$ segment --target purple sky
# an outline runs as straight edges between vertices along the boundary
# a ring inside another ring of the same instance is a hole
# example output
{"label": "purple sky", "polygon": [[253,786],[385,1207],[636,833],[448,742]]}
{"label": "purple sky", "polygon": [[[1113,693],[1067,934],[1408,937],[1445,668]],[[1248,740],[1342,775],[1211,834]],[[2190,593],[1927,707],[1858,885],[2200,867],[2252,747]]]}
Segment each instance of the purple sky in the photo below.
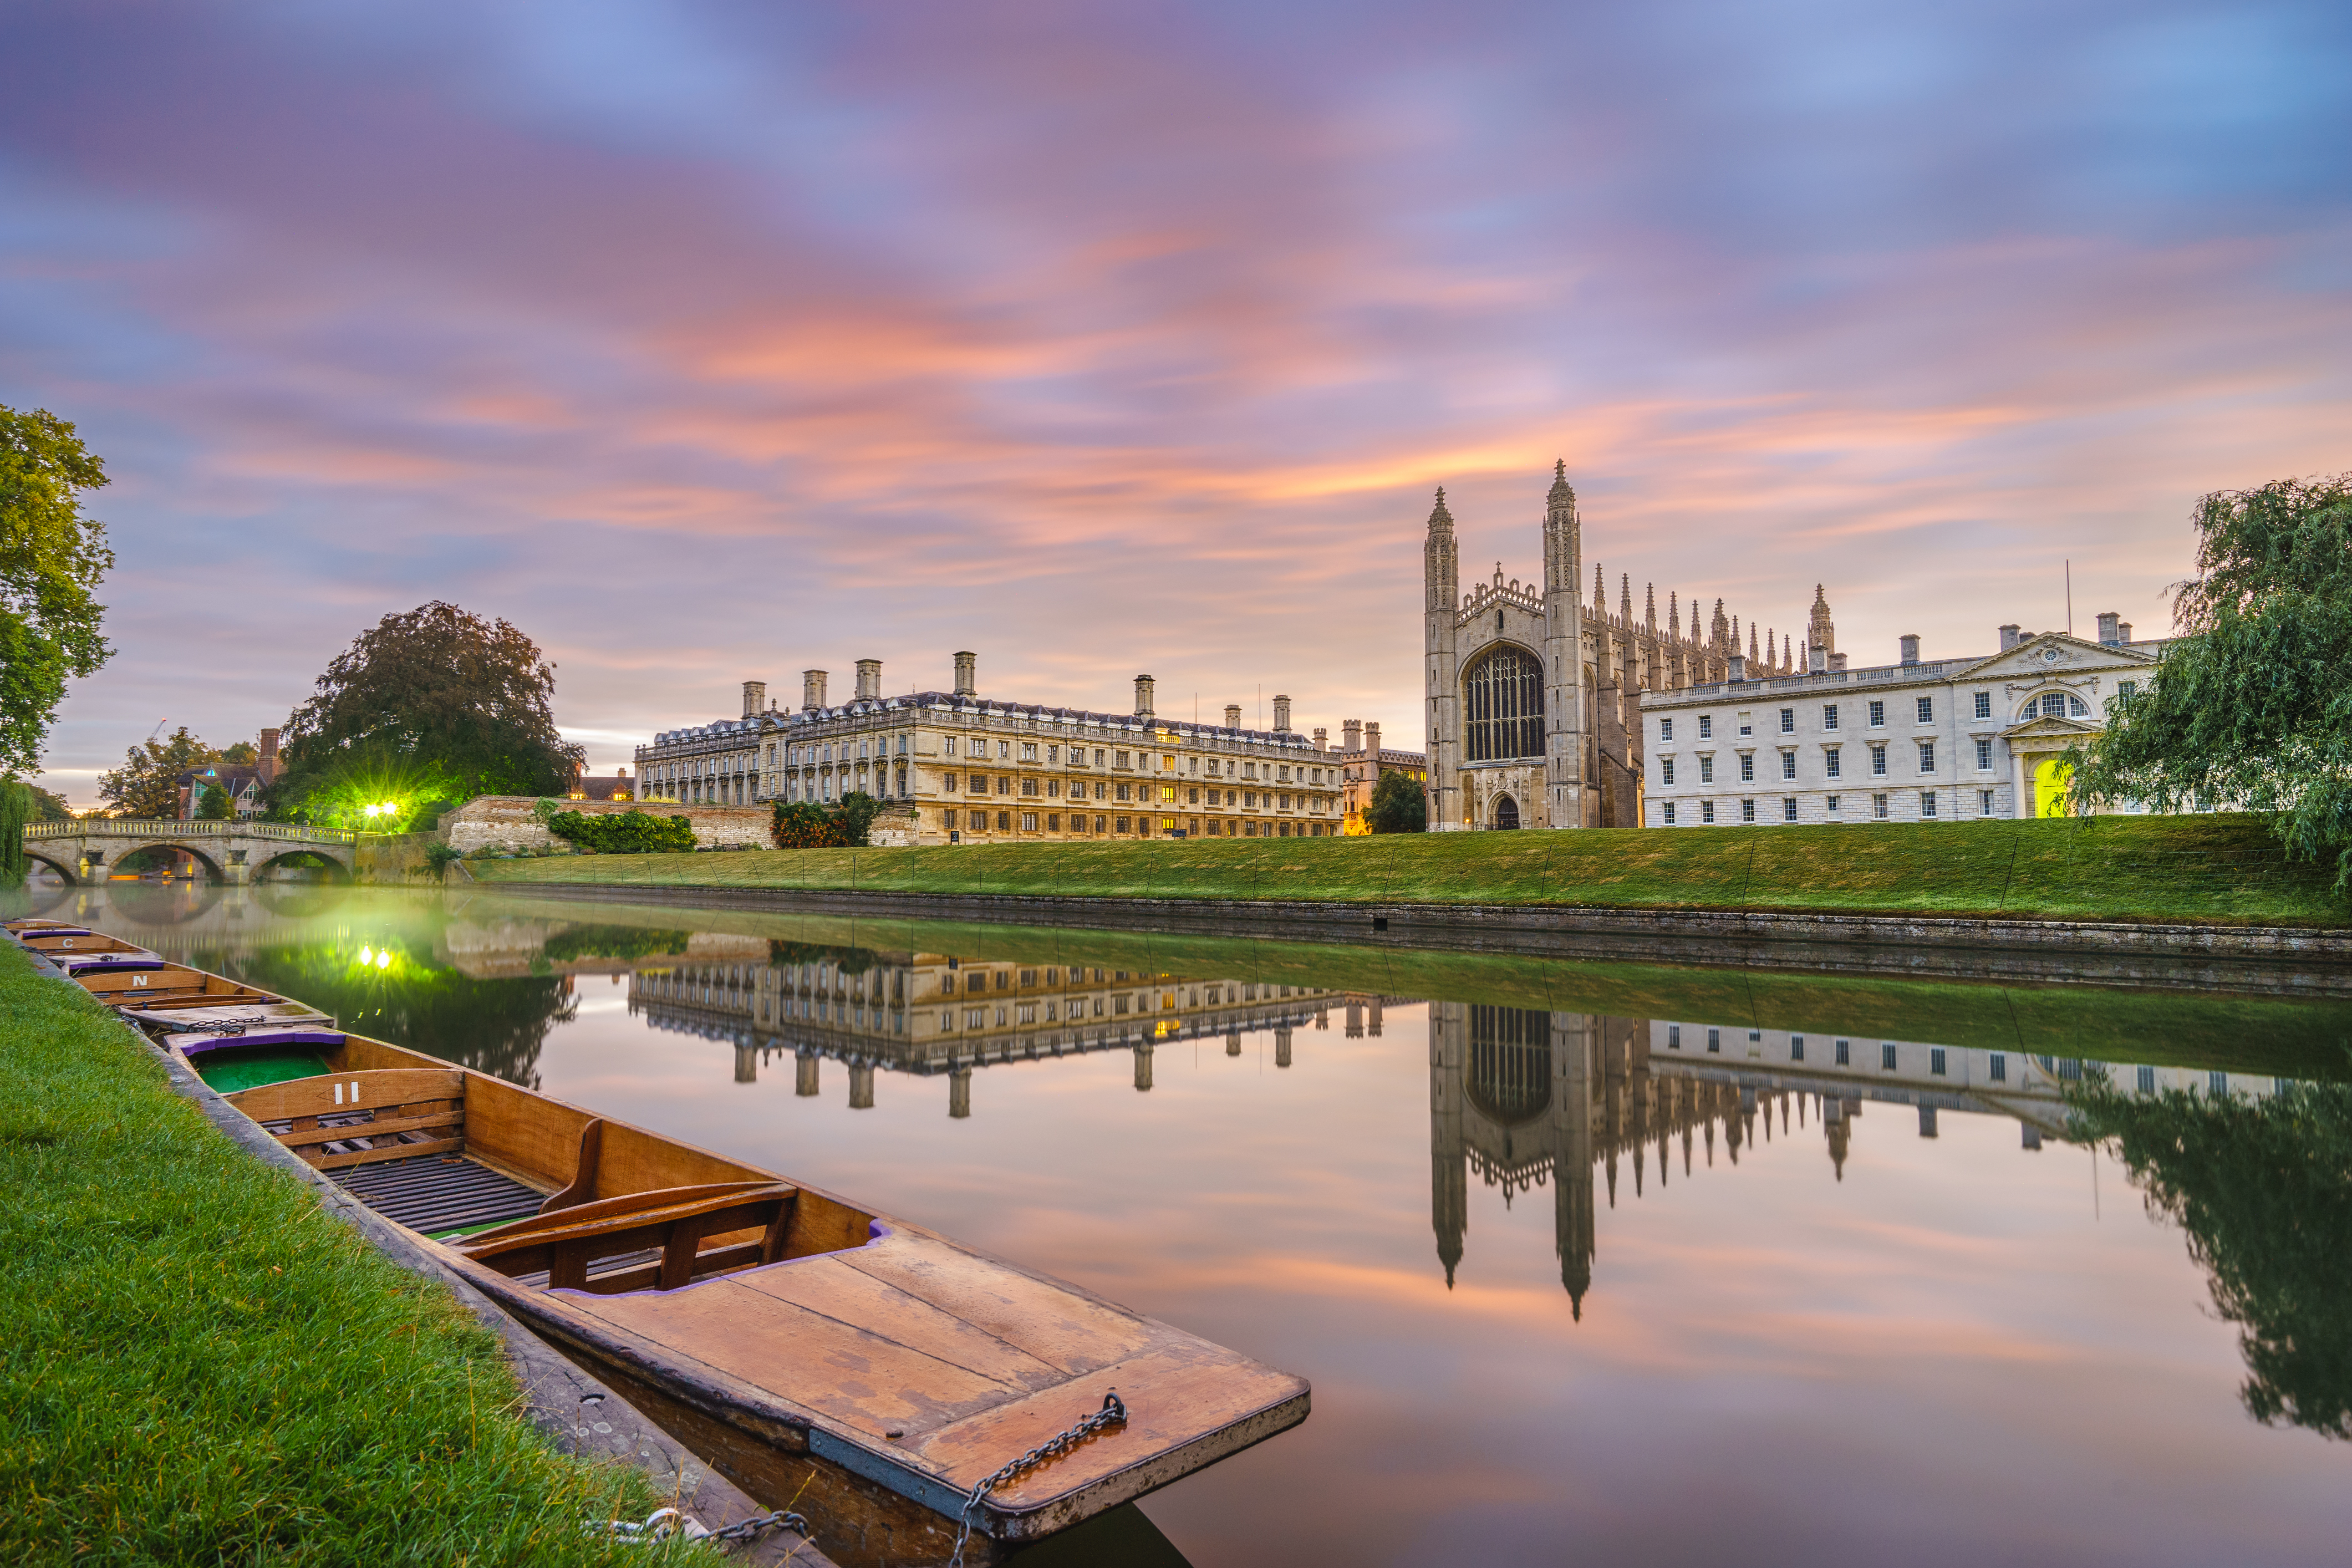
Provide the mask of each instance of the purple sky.
{"label": "purple sky", "polygon": [[1786,630],[1826,582],[1845,649],[1873,663],[1916,630],[1931,658],[1990,649],[1998,623],[2063,626],[2062,560],[2073,559],[2076,626],[2105,608],[2161,631],[2197,493],[2352,464],[2352,10],[2338,4],[1784,4],[1067,6],[133,5],[16,4],[0,22],[0,402],[73,418],[116,477],[96,500],[121,558],[106,591],[119,656],[63,709],[47,781],[76,798],[161,717],[223,744],[281,720],[335,652],[383,614],[440,597],[517,622],[559,663],[558,718],[604,771],[653,729],[731,712],[745,677],[796,703],[801,668],[881,658],[887,689],[946,685],[953,649],[977,649],[985,694],[1118,709],[1148,670],[1167,714],[1289,692],[1303,727],[1368,718],[1417,745],[1420,541],[1433,486],[1446,485],[1470,570],[1532,576],[1550,462],[1565,457],[1613,602],[1619,573]]}

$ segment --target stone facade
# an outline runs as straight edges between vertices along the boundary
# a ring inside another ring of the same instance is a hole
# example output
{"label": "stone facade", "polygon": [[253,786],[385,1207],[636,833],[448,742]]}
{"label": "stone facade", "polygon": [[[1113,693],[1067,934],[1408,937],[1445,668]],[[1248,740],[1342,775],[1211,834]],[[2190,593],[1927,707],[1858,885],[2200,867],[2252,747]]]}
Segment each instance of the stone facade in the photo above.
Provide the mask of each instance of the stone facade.
{"label": "stone facade", "polygon": [[[524,850],[567,847],[536,818],[537,797],[483,796],[443,816],[440,830],[452,848],[467,853],[482,848]],[[640,808],[664,816],[683,815],[692,822],[698,848],[764,848],[772,847],[771,813],[765,808],[687,805],[667,803],[565,801],[558,803],[563,809],[592,815],[620,813]]]}
{"label": "stone facade", "polygon": [[1826,602],[1818,593],[1807,671],[1753,675],[1737,659],[1725,680],[1643,696],[1639,723],[1649,758],[1644,825],[1661,826],[1977,819],[2061,815],[2068,809],[2062,752],[2101,728],[2110,702],[2147,677],[2165,644],[2131,641],[2129,626],[2111,613],[2099,617],[2099,641],[2002,626],[1997,654],[1937,661],[1921,660],[1916,637],[1905,637],[1895,663],[1850,669],[1837,655]]}
{"label": "stone facade", "polygon": [[[1579,600],[1581,557],[1580,517],[1562,464],[1557,464],[1541,529],[1543,571],[1539,582],[1507,581],[1499,563],[1491,581],[1462,592],[1454,523],[1441,489],[1427,524],[1424,563],[1425,683],[1430,829],[1634,826],[1642,822],[1643,765],[1637,694],[1722,679],[1740,651],[1739,626],[1717,599],[1711,623],[1702,634],[1695,599],[1685,636],[1679,600],[1670,592],[1666,625],[1659,626],[1654,584],[1646,590],[1644,613],[1635,617],[1629,576],[1622,578],[1619,608],[1608,609],[1603,573],[1596,563],[1591,604]],[[1794,659],[1774,635],[1759,655],[1752,625],[1747,637],[1757,666]]]}
{"label": "stone facade", "polygon": [[956,689],[884,696],[879,660],[858,660],[856,695],[839,707],[827,702],[828,671],[804,671],[803,709],[794,713],[766,700],[764,683],[747,681],[741,717],[660,734],[636,752],[645,799],[833,805],[856,792],[913,812],[907,832],[886,826],[892,841],[916,844],[1086,838],[1326,837],[1340,832],[1342,776],[1337,755],[1291,727],[1289,697],[1274,697],[1272,730],[1244,729],[1239,705],[1227,705],[1222,726],[1166,719],[1154,712],[1153,677],[1136,677],[1134,711],[1118,714],[979,697],[974,654],[955,654]]}

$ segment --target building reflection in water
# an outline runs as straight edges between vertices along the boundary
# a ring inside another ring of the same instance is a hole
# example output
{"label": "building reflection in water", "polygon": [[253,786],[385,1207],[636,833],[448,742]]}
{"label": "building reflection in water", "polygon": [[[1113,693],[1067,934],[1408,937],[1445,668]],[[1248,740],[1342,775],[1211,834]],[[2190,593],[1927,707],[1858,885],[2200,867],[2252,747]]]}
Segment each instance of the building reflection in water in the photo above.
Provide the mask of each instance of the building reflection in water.
{"label": "building reflection in water", "polygon": [[2123,1094],[2150,1096],[2168,1090],[2262,1099],[2282,1086],[2274,1078],[2075,1059],[1912,1042],[1436,1002],[1429,1005],[1433,1233],[1449,1288],[1465,1256],[1470,1175],[1511,1198],[1549,1185],[1561,1280],[1577,1318],[1594,1275],[1596,1188],[1614,1208],[1622,1167],[1638,1198],[1651,1176],[1664,1186],[1678,1152],[1684,1178],[1716,1165],[1718,1142],[1728,1166],[1738,1165],[1743,1147],[1793,1134],[1821,1137],[1836,1179],[1843,1180],[1853,1125],[1870,1103],[1913,1108],[1920,1137],[1936,1138],[1943,1112],[2006,1117],[2019,1123],[2023,1152],[2067,1133],[2067,1089],[2097,1070]]}
{"label": "building reflection in water", "polygon": [[[1273,1031],[1277,1068],[1292,1065],[1294,1030],[1328,1027],[1334,992],[1228,978],[1205,978],[1079,965],[971,960],[943,954],[779,945],[781,962],[689,961],[634,969],[627,1004],[654,1027],[731,1043],[738,1082],[754,1081],[762,1067],[790,1056],[799,1095],[820,1093],[820,1064],[830,1058],[846,1066],[850,1107],[871,1108],[876,1071],[948,1077],[950,1116],[971,1115],[972,1073],[992,1066],[1122,1049],[1134,1054],[1134,1088],[1150,1090],[1154,1048],[1181,1041],[1221,1037],[1227,1054],[1240,1055],[1244,1032]],[[1350,1001],[1346,1020],[1350,1037],[1361,1034],[1362,998]]]}

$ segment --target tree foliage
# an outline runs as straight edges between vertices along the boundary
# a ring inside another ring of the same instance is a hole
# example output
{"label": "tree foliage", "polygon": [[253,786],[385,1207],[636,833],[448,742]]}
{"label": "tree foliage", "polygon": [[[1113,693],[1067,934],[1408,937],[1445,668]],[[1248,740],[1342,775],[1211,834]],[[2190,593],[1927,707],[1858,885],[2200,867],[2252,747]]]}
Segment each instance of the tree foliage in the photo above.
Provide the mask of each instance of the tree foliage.
{"label": "tree foliage", "polygon": [[151,738],[129,749],[123,767],[100,774],[98,794],[110,805],[110,816],[132,818],[172,819],[179,816],[178,775],[218,762],[220,755],[183,724],[163,742]]}
{"label": "tree foliage", "polygon": [[337,820],[370,798],[464,799],[485,794],[535,795],[562,791],[586,758],[583,748],[562,740],[551,715],[555,670],[528,637],[503,619],[492,622],[437,600],[407,613],[390,615],[354,641],[317,680],[317,693],[289,716],[283,748],[286,770],[272,790],[273,803],[281,814],[314,820]]}
{"label": "tree foliage", "polygon": [[2074,799],[2083,806],[2137,801],[2161,812],[2226,804],[2275,815],[2274,828],[2293,854],[2305,858],[2335,858],[2339,892],[2352,882],[2352,474],[2207,495],[2197,504],[2198,575],[2175,589],[2175,619],[2182,638],[2169,645],[2144,688],[2114,702],[2105,731],[2073,754]]}
{"label": "tree foliage", "polygon": [[2267,1424],[2290,1423],[2338,1439],[2352,1438],[2352,1248],[2344,1244],[2352,1232],[2352,1085],[2290,1084],[2263,1101],[2172,1092],[2151,1098],[2131,1098],[2095,1085],[2078,1096],[2074,1121],[2079,1136],[2116,1142],[2121,1161],[2146,1194],[2149,1210],[2181,1226],[2192,1257],[2210,1272],[2212,1298],[2221,1316],[2241,1327],[2241,1349],[2250,1373],[2241,1392],[2248,1412]]}
{"label": "tree foliage", "polygon": [[72,425],[42,409],[25,414],[0,405],[0,776],[36,773],[47,731],[69,678],[86,678],[101,667],[112,651],[100,634],[103,608],[93,597],[100,579],[114,562],[100,522],[81,511],[80,494],[108,483],[101,460],[83,447]]}
{"label": "tree foliage", "polygon": [[1405,773],[1391,772],[1381,774],[1364,815],[1367,825],[1374,834],[1426,831],[1426,798],[1420,784]]}
{"label": "tree foliage", "polygon": [[774,802],[772,840],[782,849],[866,846],[872,823],[881,809],[881,802],[863,791],[851,791],[832,810],[812,802]]}
{"label": "tree foliage", "polygon": [[19,781],[0,780],[0,889],[12,889],[23,885],[26,870],[26,858],[24,851],[24,830],[34,816],[35,805],[31,787]]}
{"label": "tree foliage", "polygon": [[234,815],[233,803],[226,788],[217,784],[199,780],[194,786],[199,797],[194,816],[202,820],[229,820]]}
{"label": "tree foliage", "polygon": [[72,814],[66,800],[61,796],[38,786],[30,786],[30,794],[33,803],[31,819],[37,821],[62,821],[71,819]]}
{"label": "tree foliage", "polygon": [[556,812],[545,820],[551,832],[585,849],[604,853],[651,853],[692,851],[697,844],[691,819],[684,816],[661,816],[637,810],[614,814],[586,814],[574,811]]}

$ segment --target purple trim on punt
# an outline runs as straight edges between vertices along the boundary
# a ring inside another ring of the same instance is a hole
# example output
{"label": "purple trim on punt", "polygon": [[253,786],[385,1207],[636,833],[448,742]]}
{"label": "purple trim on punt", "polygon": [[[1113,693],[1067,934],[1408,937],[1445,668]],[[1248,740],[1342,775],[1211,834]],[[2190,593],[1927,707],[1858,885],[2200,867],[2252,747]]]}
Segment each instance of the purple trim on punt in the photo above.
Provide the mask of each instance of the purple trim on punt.
{"label": "purple trim on punt", "polygon": [[48,955],[70,974],[94,970],[157,970],[167,966],[167,962],[158,957],[131,953],[110,952],[83,956],[62,954]]}
{"label": "purple trim on punt", "polygon": [[248,1029],[246,1033],[235,1035],[196,1034],[170,1036],[170,1042],[185,1058],[225,1048],[266,1046],[342,1046],[348,1037],[342,1033],[314,1029]]}
{"label": "purple trim on punt", "polygon": [[607,1299],[625,1299],[646,1296],[673,1296],[723,1280],[737,1280],[756,1273],[789,1267],[812,1260],[873,1247],[889,1237],[890,1231],[880,1220],[869,1220],[869,1239],[857,1246],[781,1259],[772,1264],[754,1266],[709,1277],[667,1291],[655,1287],[635,1291],[604,1293],[570,1288],[549,1288],[545,1293],[550,1295]]}
{"label": "purple trim on punt", "polygon": [[64,927],[46,927],[32,930],[6,932],[12,939],[22,942],[36,938],[94,936],[101,933],[84,928]]}

